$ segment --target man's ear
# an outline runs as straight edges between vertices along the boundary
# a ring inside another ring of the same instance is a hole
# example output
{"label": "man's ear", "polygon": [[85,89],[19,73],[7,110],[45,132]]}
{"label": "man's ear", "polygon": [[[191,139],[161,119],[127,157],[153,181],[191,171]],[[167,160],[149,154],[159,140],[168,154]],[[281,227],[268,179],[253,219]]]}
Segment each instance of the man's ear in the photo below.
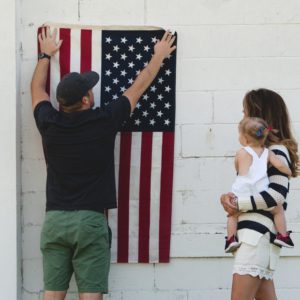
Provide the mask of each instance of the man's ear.
{"label": "man's ear", "polygon": [[83,97],[82,98],[82,103],[85,105],[89,104],[90,101],[89,96],[85,96]]}

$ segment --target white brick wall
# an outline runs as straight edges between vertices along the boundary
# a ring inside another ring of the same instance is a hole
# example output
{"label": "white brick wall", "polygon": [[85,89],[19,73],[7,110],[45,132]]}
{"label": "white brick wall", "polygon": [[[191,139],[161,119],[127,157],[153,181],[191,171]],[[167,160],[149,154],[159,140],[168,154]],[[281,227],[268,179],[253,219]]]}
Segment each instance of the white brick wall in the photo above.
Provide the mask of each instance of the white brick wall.
{"label": "white brick wall", "polygon": [[[109,25],[154,25],[174,29],[178,32],[177,93],[174,190],[171,251],[172,261],[168,264],[112,265],[110,276],[110,295],[106,296],[106,300],[152,299],[169,300],[230,299],[232,257],[223,254],[223,247],[226,217],[219,204],[219,194],[229,190],[234,177],[233,156],[239,146],[237,139],[237,124],[242,116],[242,99],[247,90],[261,86],[277,90],[283,95],[289,108],[296,136],[300,142],[300,84],[300,2],[296,0],[285,1],[275,0],[230,0],[143,0],[108,1],[96,0],[68,0],[62,1],[29,0],[21,2],[21,20],[20,31],[22,43],[20,101],[22,116],[22,238],[23,300],[42,300],[42,276],[41,255],[39,251],[39,235],[44,215],[45,201],[45,167],[40,139],[32,117],[29,86],[36,59],[36,31],[38,26],[47,21],[63,23]],[[300,179],[292,181],[287,217],[291,228],[295,233],[296,249],[284,251],[276,276],[279,300],[299,299],[300,286],[298,278],[300,264]],[[76,287],[73,279],[68,300],[76,299]],[[2,87],[5,82],[0,81]]]}

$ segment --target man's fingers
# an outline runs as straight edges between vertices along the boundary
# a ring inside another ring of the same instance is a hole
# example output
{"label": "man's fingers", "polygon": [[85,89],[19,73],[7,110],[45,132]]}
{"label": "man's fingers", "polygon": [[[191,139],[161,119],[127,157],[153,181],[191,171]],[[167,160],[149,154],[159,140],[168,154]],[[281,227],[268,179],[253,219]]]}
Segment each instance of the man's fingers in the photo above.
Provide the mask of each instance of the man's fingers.
{"label": "man's fingers", "polygon": [[165,32],[161,40],[164,41],[165,41],[168,35],[168,31],[165,31]]}
{"label": "man's fingers", "polygon": [[52,35],[53,42],[54,41],[56,41],[57,32],[57,28],[54,28]]}
{"label": "man's fingers", "polygon": [[38,38],[40,44],[42,41],[42,37],[40,32],[38,35]]}
{"label": "man's fingers", "polygon": [[48,38],[51,38],[51,31],[49,26],[47,26],[46,29],[46,34]]}
{"label": "man's fingers", "polygon": [[42,30],[42,39],[44,40],[46,37],[45,31],[45,27],[43,27]]}
{"label": "man's fingers", "polygon": [[171,53],[176,49],[176,46],[172,46],[174,47],[171,47],[170,51],[171,50],[170,54]]}
{"label": "man's fingers", "polygon": [[172,37],[169,43],[170,43],[170,46],[172,46],[176,38],[176,36],[172,36]]}
{"label": "man's fingers", "polygon": [[56,48],[57,51],[61,46],[63,42],[63,40],[60,40],[57,45]]}

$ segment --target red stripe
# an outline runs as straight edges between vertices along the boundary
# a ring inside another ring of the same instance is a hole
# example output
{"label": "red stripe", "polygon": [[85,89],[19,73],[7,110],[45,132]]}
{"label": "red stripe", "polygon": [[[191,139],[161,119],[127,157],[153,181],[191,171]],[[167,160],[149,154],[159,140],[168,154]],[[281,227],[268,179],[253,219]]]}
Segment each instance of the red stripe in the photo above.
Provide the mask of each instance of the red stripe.
{"label": "red stripe", "polygon": [[63,40],[62,46],[61,46],[59,54],[60,72],[61,79],[65,74],[66,74],[70,72],[70,57],[71,53],[70,48],[70,37],[71,31],[70,29],[62,28],[60,30],[60,40]]}
{"label": "red stripe", "polygon": [[129,199],[130,171],[131,149],[131,144],[132,136],[131,132],[121,132],[120,149],[120,163],[119,170],[118,207],[118,245],[117,258],[118,262],[128,262],[128,256],[129,234]]}
{"label": "red stripe", "polygon": [[[49,65],[47,75],[46,87],[46,91],[50,98],[50,63]],[[43,27],[39,27],[38,30],[38,34],[42,33],[42,29]],[[38,42],[38,53],[42,52],[41,51],[39,43],[39,40]],[[45,28],[46,30],[46,27],[44,27]]]}
{"label": "red stripe", "polygon": [[163,132],[162,154],[161,177],[160,206],[159,233],[159,262],[169,262],[170,245],[171,223],[172,201],[173,174],[174,154],[174,132]]}
{"label": "red stripe", "polygon": [[139,255],[138,260],[139,262],[148,263],[149,261],[149,246],[150,224],[150,210],[151,188],[151,177],[152,155],[152,148],[153,132],[143,132],[142,135],[141,153],[140,174],[139,206]]}
{"label": "red stripe", "polygon": [[81,30],[81,65],[80,72],[83,73],[91,70],[91,66],[92,46],[92,30]]}

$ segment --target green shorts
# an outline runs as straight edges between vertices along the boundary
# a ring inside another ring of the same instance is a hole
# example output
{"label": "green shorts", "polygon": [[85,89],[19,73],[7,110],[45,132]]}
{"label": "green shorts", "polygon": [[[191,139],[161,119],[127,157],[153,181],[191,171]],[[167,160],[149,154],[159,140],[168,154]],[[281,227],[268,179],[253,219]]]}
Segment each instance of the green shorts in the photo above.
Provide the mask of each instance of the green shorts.
{"label": "green shorts", "polygon": [[41,250],[43,255],[44,289],[50,291],[65,291],[69,288],[69,284],[72,274],[74,273],[79,293],[101,293],[103,294],[108,292],[108,277],[110,266],[110,254],[111,232],[108,226],[106,216],[102,213],[85,210],[79,211],[47,211],[41,235]]}

